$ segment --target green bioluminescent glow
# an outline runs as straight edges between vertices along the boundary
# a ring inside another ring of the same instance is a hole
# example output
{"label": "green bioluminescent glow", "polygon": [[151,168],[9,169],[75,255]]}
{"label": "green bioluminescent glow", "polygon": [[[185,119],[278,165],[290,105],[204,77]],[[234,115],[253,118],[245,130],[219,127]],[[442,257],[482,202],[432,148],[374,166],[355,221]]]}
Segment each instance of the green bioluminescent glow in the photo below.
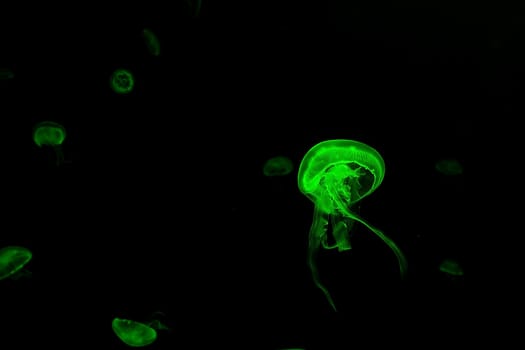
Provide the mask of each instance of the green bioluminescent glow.
{"label": "green bioluminescent glow", "polygon": [[282,176],[290,174],[293,170],[293,165],[292,161],[288,158],[283,156],[279,156],[268,159],[263,166],[263,171],[264,175],[269,177],[278,176]]}
{"label": "green bioluminescent glow", "polygon": [[7,278],[11,278],[15,279],[21,277],[31,275],[29,271],[23,269],[26,264],[32,259],[32,255],[31,251],[26,248],[18,246],[8,246],[0,249],[0,280]]}
{"label": "green bioluminescent glow", "polygon": [[62,149],[62,145],[66,137],[66,131],[64,127],[60,124],[52,121],[44,121],[36,124],[33,129],[33,140],[35,144],[39,147],[47,146],[52,148],[55,153],[56,157],[56,163],[58,166],[62,164],[64,160]]}
{"label": "green bioluminescent glow", "polygon": [[125,69],[117,69],[111,74],[110,81],[110,86],[116,93],[121,94],[128,94],[133,90],[135,83],[133,75],[131,72]]}
{"label": "green bioluminescent glow", "polygon": [[[328,290],[321,284],[315,261],[319,249],[321,245],[326,249],[338,248],[339,252],[351,249],[349,233],[354,221],[360,222],[384,241],[393,251],[398,259],[401,276],[405,277],[407,266],[406,258],[397,245],[380,230],[370,224],[353,211],[351,207],[376,190],[382,182],[385,174],[385,164],[383,158],[375,149],[361,142],[351,140],[338,139],[320,142],[310,149],[302,159],[298,172],[298,186],[300,191],[314,203],[314,214],[309,236],[308,261],[314,282],[325,295],[333,309],[337,310]],[[327,227],[330,222],[335,245],[329,245],[327,239]]]}
{"label": "green bioluminescent glow", "polygon": [[462,268],[459,263],[455,260],[451,259],[447,259],[443,260],[439,267],[440,271],[449,275],[454,276],[463,276],[464,272]]}
{"label": "green bioluminescent glow", "polygon": [[5,68],[0,68],[0,80],[9,80],[14,78],[14,73],[11,69]]}
{"label": "green bioluminescent glow", "polygon": [[116,335],[126,344],[133,347],[143,347],[151,344],[158,338],[157,330],[171,330],[156,317],[164,314],[160,312],[154,312],[148,322],[140,322],[127,319],[114,318],[112,322],[112,328]]}
{"label": "green bioluminescent glow", "polygon": [[145,28],[142,33],[142,36],[145,42],[147,48],[151,55],[155,56],[159,56],[160,54],[160,43],[158,38],[151,29]]}
{"label": "green bioluminescent glow", "polygon": [[436,162],[435,167],[437,171],[445,175],[452,176],[459,175],[463,174],[463,168],[461,164],[458,160],[454,159],[446,158],[448,159],[442,159]]}

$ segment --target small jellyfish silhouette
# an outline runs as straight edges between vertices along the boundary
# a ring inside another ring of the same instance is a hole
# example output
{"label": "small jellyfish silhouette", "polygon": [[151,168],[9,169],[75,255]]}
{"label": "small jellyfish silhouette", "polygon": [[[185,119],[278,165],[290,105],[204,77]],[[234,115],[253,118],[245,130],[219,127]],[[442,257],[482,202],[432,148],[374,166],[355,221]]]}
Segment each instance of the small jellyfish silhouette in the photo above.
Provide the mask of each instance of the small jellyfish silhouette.
{"label": "small jellyfish silhouette", "polygon": [[14,78],[14,73],[11,69],[5,68],[0,68],[0,80],[9,80]]}
{"label": "small jellyfish silhouette", "polygon": [[135,82],[134,79],[133,74],[129,71],[125,69],[117,69],[111,74],[110,81],[110,85],[113,90],[118,94],[128,94],[133,90]]}
{"label": "small jellyfish silhouette", "polygon": [[458,160],[450,158],[445,158],[447,159],[442,159],[436,162],[435,167],[437,171],[445,175],[450,176],[455,176],[463,174],[463,168],[461,164]]}
{"label": "small jellyfish silhouette", "polygon": [[157,330],[166,330],[170,331],[171,329],[158,319],[163,314],[159,312],[154,312],[147,322],[140,322],[127,319],[115,318],[113,319],[112,326],[113,330],[118,337],[120,339],[126,344],[133,347],[143,347],[151,344],[158,338]]}
{"label": "small jellyfish silhouette", "polygon": [[159,56],[160,54],[160,43],[158,38],[151,29],[145,28],[142,32],[142,36],[145,42],[147,48],[151,55],[155,56]]}
{"label": "small jellyfish silhouette", "polygon": [[448,258],[448,259],[443,260],[438,269],[442,272],[452,276],[463,276],[464,272],[462,268],[458,262],[456,260]]}
{"label": "small jellyfish silhouette", "polygon": [[202,0],[185,0],[185,2],[187,9],[188,13],[190,16],[191,17],[198,17],[201,11],[202,4]]}
{"label": "small jellyfish silhouette", "polygon": [[62,149],[62,145],[66,137],[66,131],[64,127],[60,124],[52,121],[44,121],[36,124],[33,129],[33,140],[38,147],[46,146],[51,148],[55,153],[56,161],[57,166],[60,166],[64,161],[64,157]]}
{"label": "small jellyfish silhouette", "polygon": [[[308,262],[314,282],[323,293],[334,310],[337,310],[329,292],[320,281],[315,260],[321,245],[324,249],[332,249],[337,248],[340,252],[351,249],[349,234],[355,220],[373,232],[387,244],[397,257],[402,278],[405,276],[407,265],[405,257],[397,245],[382,232],[360,217],[352,207],[376,190],[382,182],[385,172],[384,160],[376,150],[366,144],[352,140],[337,139],[320,142],[308,151],[301,162],[298,172],[298,186],[301,192],[314,203],[314,213],[309,235],[308,256]],[[329,246],[327,238],[327,227],[330,222],[332,234],[335,240],[335,244]]]}
{"label": "small jellyfish silhouette", "polygon": [[263,167],[263,172],[265,176],[269,177],[278,176],[282,176],[290,174],[293,170],[293,165],[292,161],[288,158],[283,156],[279,156],[268,159],[265,163]]}
{"label": "small jellyfish silhouette", "polygon": [[32,254],[30,250],[26,248],[18,246],[8,246],[0,249],[0,281],[6,278],[17,279],[23,277],[27,277],[31,275],[30,271],[23,269],[29,262],[32,258]]}

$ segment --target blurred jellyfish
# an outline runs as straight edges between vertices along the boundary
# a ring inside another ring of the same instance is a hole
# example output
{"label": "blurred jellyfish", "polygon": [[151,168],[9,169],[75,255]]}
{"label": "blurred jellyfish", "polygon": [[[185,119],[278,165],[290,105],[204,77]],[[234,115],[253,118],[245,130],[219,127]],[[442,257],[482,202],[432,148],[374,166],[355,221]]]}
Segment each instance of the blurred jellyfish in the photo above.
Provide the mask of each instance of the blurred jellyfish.
{"label": "blurred jellyfish", "polygon": [[282,176],[290,174],[293,170],[293,165],[292,161],[288,158],[283,156],[279,156],[268,159],[265,163],[263,167],[263,171],[264,175],[269,177],[278,176]]}
{"label": "blurred jellyfish", "polygon": [[185,3],[187,7],[187,10],[188,12],[191,17],[198,17],[201,11],[202,4],[202,0],[185,0]]}
{"label": "blurred jellyfish", "polygon": [[145,41],[146,46],[151,55],[155,56],[159,56],[160,54],[160,43],[157,37],[151,29],[145,28],[142,33],[142,36]]}
{"label": "blurred jellyfish", "polygon": [[447,259],[443,260],[438,269],[442,272],[452,276],[463,276],[464,272],[462,268],[458,262],[456,260],[447,258],[449,259]]}
{"label": "blurred jellyfish", "polygon": [[159,318],[160,316],[164,316],[164,314],[160,312],[154,312],[146,322],[140,322],[127,319],[113,318],[112,325],[113,330],[119,339],[129,346],[138,347],[146,346],[152,344],[158,337],[157,331],[162,330],[166,330],[170,331],[171,329],[164,324]]}
{"label": "blurred jellyfish", "polygon": [[113,90],[118,94],[128,94],[133,90],[135,82],[134,79],[133,74],[129,71],[125,69],[116,69],[112,74],[110,78],[110,85]]}
{"label": "blurred jellyfish", "polygon": [[27,277],[31,276],[31,272],[23,268],[29,263],[32,258],[32,254],[30,250],[26,248],[18,246],[8,246],[0,249],[0,281],[6,278],[17,279],[23,277]]}
{"label": "blurred jellyfish", "polygon": [[36,124],[33,129],[33,140],[38,147],[46,146],[51,148],[55,153],[57,166],[59,166],[63,163],[64,159],[62,148],[62,145],[66,137],[66,131],[64,127],[60,124],[52,121],[44,121]]}
{"label": "blurred jellyfish", "polygon": [[14,78],[14,73],[11,69],[5,68],[0,68],[0,80],[9,80]]}
{"label": "blurred jellyfish", "polygon": [[446,158],[440,160],[436,162],[435,167],[437,171],[445,175],[450,176],[454,176],[463,174],[463,168],[461,164],[458,160],[450,158]]}

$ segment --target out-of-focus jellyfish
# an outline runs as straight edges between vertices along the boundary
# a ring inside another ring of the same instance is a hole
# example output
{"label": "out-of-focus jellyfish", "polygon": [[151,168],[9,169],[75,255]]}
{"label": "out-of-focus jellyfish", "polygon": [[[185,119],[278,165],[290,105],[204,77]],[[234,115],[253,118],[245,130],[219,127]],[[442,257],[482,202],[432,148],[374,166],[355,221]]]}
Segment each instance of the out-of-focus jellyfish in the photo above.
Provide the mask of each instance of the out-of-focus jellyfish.
{"label": "out-of-focus jellyfish", "polygon": [[198,17],[200,13],[202,4],[202,0],[185,0],[186,5],[188,10],[189,15],[192,17]]}
{"label": "out-of-focus jellyfish", "polygon": [[154,33],[151,29],[145,28],[142,32],[142,36],[145,42],[147,48],[151,55],[155,56],[159,56],[160,54],[160,43],[157,36]]}
{"label": "out-of-focus jellyfish", "polygon": [[[337,248],[339,252],[351,249],[349,233],[354,221],[360,222],[385,242],[395,254],[398,260],[402,279],[405,275],[407,267],[406,258],[398,246],[381,231],[359,216],[351,207],[375,191],[382,182],[385,174],[385,166],[383,158],[375,149],[363,143],[353,140],[337,139],[320,142],[308,151],[301,162],[298,172],[298,186],[301,192],[314,203],[313,221],[309,232],[308,262],[315,284],[325,295],[333,309],[337,311],[334,303],[327,289],[321,284],[315,261],[320,246],[326,249]],[[332,246],[328,244],[327,229],[329,223],[335,242]]]}
{"label": "out-of-focus jellyfish", "polygon": [[32,258],[32,254],[30,250],[24,247],[16,246],[8,246],[0,249],[0,280],[7,278],[18,279],[18,278],[31,276],[31,272],[23,268],[25,267]]}
{"label": "out-of-focus jellyfish", "polygon": [[152,314],[147,322],[140,322],[127,319],[114,318],[112,322],[112,328],[116,335],[126,344],[133,347],[140,347],[152,344],[158,338],[157,330],[171,330],[164,323],[159,320],[157,316],[162,313],[157,312]]}
{"label": "out-of-focus jellyfish", "polygon": [[458,160],[450,158],[445,158],[447,159],[442,159],[436,162],[435,167],[437,171],[445,175],[452,176],[459,175],[463,174],[463,168],[461,164]]}
{"label": "out-of-focus jellyfish", "polygon": [[14,73],[11,69],[5,68],[0,68],[0,80],[9,80],[14,78]]}
{"label": "out-of-focus jellyfish", "polygon": [[263,167],[263,171],[264,175],[269,177],[278,176],[282,176],[290,174],[293,170],[293,165],[292,161],[288,158],[283,156],[279,156],[268,159],[265,163]]}
{"label": "out-of-focus jellyfish", "polygon": [[459,263],[455,260],[451,259],[447,259],[443,260],[438,269],[442,272],[452,276],[463,276],[464,272],[462,268]]}
{"label": "out-of-focus jellyfish", "polygon": [[61,165],[63,163],[64,159],[62,148],[62,145],[66,137],[66,131],[64,127],[60,124],[52,121],[44,121],[36,124],[33,129],[33,140],[38,147],[46,146],[51,147],[55,153],[57,166]]}
{"label": "out-of-focus jellyfish", "polygon": [[110,81],[110,86],[116,93],[121,94],[128,94],[133,90],[135,82],[134,79],[133,74],[129,71],[125,69],[117,69],[111,74]]}

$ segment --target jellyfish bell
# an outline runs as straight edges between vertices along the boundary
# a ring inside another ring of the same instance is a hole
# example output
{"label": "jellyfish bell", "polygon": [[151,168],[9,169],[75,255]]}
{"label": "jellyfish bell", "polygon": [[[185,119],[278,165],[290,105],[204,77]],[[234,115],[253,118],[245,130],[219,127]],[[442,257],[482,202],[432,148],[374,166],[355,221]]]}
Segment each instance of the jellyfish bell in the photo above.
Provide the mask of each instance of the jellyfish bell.
{"label": "jellyfish bell", "polygon": [[43,121],[36,124],[33,128],[33,134],[32,134],[34,143],[40,148],[45,147],[52,149],[55,154],[57,167],[58,166],[65,162],[64,161],[64,157],[62,149],[62,145],[65,140],[67,135],[66,130],[63,125],[53,121]]}
{"label": "jellyfish bell", "polygon": [[32,254],[30,250],[24,247],[18,246],[8,246],[0,249],[0,280],[8,278],[15,279],[26,278],[31,276],[31,272],[23,268],[29,263],[32,258]]}
{"label": "jellyfish bell", "polygon": [[140,347],[149,345],[153,343],[157,338],[157,333],[155,329],[143,323],[127,319],[114,318],[112,322],[112,328],[117,337],[121,340],[126,344],[133,347]]}
{"label": "jellyfish bell", "polygon": [[284,176],[290,174],[293,170],[293,164],[291,160],[287,157],[283,156],[277,156],[272,158],[271,158],[266,161],[263,167],[263,172],[265,176],[269,177],[280,176]]}

